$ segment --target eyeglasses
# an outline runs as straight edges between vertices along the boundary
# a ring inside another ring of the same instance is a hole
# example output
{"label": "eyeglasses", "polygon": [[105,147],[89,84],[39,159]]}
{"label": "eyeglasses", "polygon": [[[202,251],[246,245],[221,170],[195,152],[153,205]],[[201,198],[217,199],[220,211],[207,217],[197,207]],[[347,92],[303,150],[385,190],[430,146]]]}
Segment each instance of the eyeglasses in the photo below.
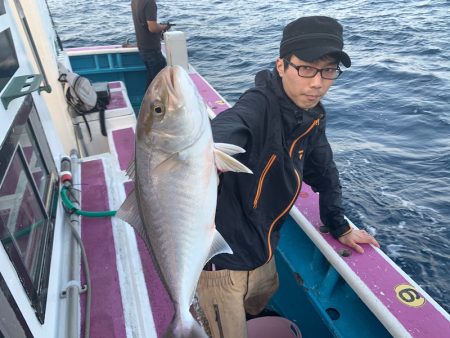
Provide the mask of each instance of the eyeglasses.
{"label": "eyeglasses", "polygon": [[283,59],[285,62],[297,70],[299,76],[302,77],[307,78],[311,78],[315,77],[320,71],[321,76],[323,79],[334,80],[338,78],[342,73],[343,71],[338,67],[329,67],[321,69],[310,66],[304,65],[296,65],[286,59]]}

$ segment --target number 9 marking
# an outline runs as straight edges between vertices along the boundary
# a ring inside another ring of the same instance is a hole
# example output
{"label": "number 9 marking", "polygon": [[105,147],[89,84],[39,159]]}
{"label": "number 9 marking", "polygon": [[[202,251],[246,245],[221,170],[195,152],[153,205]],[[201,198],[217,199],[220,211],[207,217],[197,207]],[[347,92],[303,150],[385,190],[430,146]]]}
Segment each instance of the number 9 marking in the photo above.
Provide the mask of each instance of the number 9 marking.
{"label": "number 9 marking", "polygon": [[425,302],[425,300],[414,287],[408,284],[401,284],[395,287],[395,289],[396,295],[398,300],[399,300],[404,304],[408,306],[417,308],[422,306]]}

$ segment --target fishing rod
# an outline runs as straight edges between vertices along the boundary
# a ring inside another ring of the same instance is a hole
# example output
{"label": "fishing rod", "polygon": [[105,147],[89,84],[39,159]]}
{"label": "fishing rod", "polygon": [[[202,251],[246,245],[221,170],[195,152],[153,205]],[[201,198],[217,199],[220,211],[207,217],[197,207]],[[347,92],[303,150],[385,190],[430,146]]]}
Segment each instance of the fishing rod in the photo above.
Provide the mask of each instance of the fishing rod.
{"label": "fishing rod", "polygon": [[166,22],[162,22],[159,24],[163,25],[167,25],[167,27],[166,31],[170,29],[172,27],[177,25],[174,23],[172,23],[168,21]]}

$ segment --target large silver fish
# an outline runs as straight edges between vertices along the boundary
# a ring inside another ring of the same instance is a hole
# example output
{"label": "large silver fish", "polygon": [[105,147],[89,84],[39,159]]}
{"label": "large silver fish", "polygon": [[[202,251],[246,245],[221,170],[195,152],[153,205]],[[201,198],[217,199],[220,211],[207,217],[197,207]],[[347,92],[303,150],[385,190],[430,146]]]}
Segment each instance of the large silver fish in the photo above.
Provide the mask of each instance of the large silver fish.
{"label": "large silver fish", "polygon": [[218,179],[217,171],[238,171],[252,173],[249,169],[230,156],[245,150],[236,146],[225,144],[214,144],[208,116],[208,110],[188,74],[181,66],[165,67],[152,82],[144,97],[139,114],[136,130],[135,160],[128,170],[129,177],[134,177],[135,189],[127,198],[116,215],[130,224],[140,233],[153,257],[161,278],[173,303],[175,314],[166,333],[167,337],[206,337],[205,333],[189,312],[199,277],[203,267],[210,258],[219,253],[232,253],[231,249],[216,229],[214,221],[216,205]]}

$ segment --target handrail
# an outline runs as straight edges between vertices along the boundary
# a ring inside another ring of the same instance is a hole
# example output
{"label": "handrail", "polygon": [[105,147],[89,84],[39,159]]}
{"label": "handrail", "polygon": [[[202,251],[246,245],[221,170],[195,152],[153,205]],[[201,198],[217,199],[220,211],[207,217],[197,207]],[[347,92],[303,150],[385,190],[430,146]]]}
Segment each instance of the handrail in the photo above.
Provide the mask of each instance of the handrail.
{"label": "handrail", "polygon": [[22,7],[20,1],[14,1],[18,14],[22,22],[25,34],[30,44],[32,53],[36,61],[39,71],[43,78],[44,86],[40,87],[39,92],[44,89],[47,93],[51,93],[51,87],[49,83],[43,67],[41,59],[40,59],[38,51],[31,33],[31,30],[29,26]]}

